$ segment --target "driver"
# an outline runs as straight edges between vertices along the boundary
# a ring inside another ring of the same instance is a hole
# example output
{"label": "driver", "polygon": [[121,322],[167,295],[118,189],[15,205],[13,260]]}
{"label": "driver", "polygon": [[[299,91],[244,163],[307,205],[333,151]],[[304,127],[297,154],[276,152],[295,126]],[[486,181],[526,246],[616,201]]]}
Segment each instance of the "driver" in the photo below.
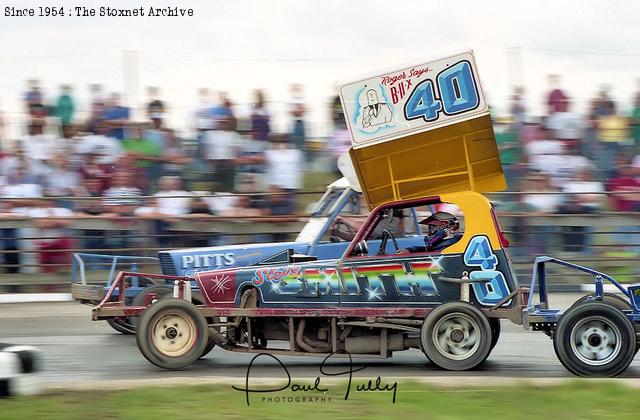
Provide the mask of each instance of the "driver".
{"label": "driver", "polygon": [[462,234],[458,232],[459,228],[459,222],[457,218],[448,212],[437,212],[419,222],[419,223],[428,227],[428,234],[424,237],[425,247],[418,246],[407,248],[411,252],[430,252],[443,250],[461,240]]}

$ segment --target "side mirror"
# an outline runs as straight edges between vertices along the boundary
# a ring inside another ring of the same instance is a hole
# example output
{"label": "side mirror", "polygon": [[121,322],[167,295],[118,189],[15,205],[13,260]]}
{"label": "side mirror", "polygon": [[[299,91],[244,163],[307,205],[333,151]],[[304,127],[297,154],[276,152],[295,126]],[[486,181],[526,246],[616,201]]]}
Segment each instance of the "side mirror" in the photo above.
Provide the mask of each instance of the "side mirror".
{"label": "side mirror", "polygon": [[352,252],[352,256],[361,256],[368,255],[368,249],[367,244],[365,240],[360,240],[356,245],[353,250]]}

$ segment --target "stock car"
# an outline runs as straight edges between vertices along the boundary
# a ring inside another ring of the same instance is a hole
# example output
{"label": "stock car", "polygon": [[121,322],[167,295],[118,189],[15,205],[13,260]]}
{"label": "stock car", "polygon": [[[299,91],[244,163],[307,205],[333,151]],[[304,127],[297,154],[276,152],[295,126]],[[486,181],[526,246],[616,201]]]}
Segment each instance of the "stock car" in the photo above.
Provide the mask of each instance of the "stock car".
{"label": "stock car", "polygon": [[[124,280],[130,274],[121,273],[102,303],[94,309],[94,319],[108,319],[115,316],[142,316],[138,324],[137,341],[142,354],[151,362],[163,368],[178,369],[189,365],[207,353],[216,345],[231,351],[296,355],[305,354],[354,354],[386,358],[394,352],[411,348],[422,348],[429,359],[445,369],[461,370],[474,368],[488,357],[500,334],[499,318],[521,319],[525,292],[520,289],[510,268],[504,247],[507,243],[497,225],[491,202],[479,193],[468,191],[383,204],[371,213],[340,258],[321,260],[314,256],[298,254],[292,248],[278,253],[256,265],[195,273],[195,280],[205,301],[200,306],[179,298],[166,298],[154,302],[152,296],[140,306],[126,306],[109,298],[116,288],[126,287]],[[456,243],[438,252],[411,251],[400,244],[410,238],[413,245],[425,243],[422,235],[407,234],[394,220],[401,210],[421,210],[443,203],[455,205],[462,220],[461,239]],[[186,278],[174,277],[167,278],[177,283],[175,295],[184,297],[190,290]],[[374,241],[370,238],[380,226],[383,230],[382,240]]]}
{"label": "stock car", "polygon": [[[520,287],[510,264],[508,245],[488,199],[472,190],[382,204],[373,211],[339,259],[322,260],[287,249],[255,265],[195,273],[195,280],[202,295],[202,305],[192,303],[190,277],[181,276],[147,275],[174,283],[173,297],[162,298],[151,292],[140,305],[126,306],[123,293],[114,301],[115,291],[127,289],[127,278],[140,273],[120,272],[102,302],[93,309],[93,320],[106,320],[122,317],[140,317],[136,333],[138,349],[148,361],[164,369],[183,369],[208,354],[216,346],[233,352],[348,357],[388,358],[395,352],[414,348],[421,349],[431,362],[445,370],[469,370],[484,362],[499,340],[502,319],[551,336],[558,359],[572,373],[582,376],[617,376],[630,365],[640,345],[640,284],[624,287],[606,274],[546,256],[536,258],[530,287]],[[411,236],[415,245],[423,239],[391,228],[397,210],[430,207],[444,202],[455,204],[461,213],[461,237],[457,242],[438,252],[413,251],[401,247],[400,240]],[[550,308],[545,279],[545,264],[560,264],[595,276],[595,291],[578,300],[566,312]],[[604,279],[616,286],[623,295],[603,293]],[[373,242],[370,238],[378,226],[384,227],[382,240]]]}
{"label": "stock car", "polygon": [[[519,287],[507,250],[508,243],[501,230],[492,205],[482,193],[505,190],[506,185],[487,104],[476,73],[473,52],[468,52],[342,85],[339,90],[353,144],[349,154],[362,196],[372,212],[350,241],[334,249],[338,255],[328,257],[285,246],[268,258],[240,267],[194,272],[199,302],[194,299],[190,275],[166,275],[119,272],[101,302],[92,311],[93,320],[139,319],[136,331],[137,346],[146,360],[164,369],[180,369],[190,365],[217,346],[226,350],[247,353],[387,358],[397,351],[420,348],[433,364],[450,371],[476,368],[489,356],[500,335],[501,318],[551,337],[558,360],[572,373],[583,376],[616,376],[625,370],[633,360],[640,343],[640,284],[623,286],[604,273],[546,256],[536,257],[529,287]],[[550,307],[544,270],[551,263],[594,276],[594,290],[564,311]],[[429,252],[433,231],[423,237],[416,215],[432,215],[439,206],[449,206],[459,232],[441,250]],[[155,290],[130,306],[125,298],[132,279],[142,276],[173,285],[173,297],[161,297]],[[611,283],[621,294],[604,294],[603,281]],[[401,81],[404,91],[389,80]]]}

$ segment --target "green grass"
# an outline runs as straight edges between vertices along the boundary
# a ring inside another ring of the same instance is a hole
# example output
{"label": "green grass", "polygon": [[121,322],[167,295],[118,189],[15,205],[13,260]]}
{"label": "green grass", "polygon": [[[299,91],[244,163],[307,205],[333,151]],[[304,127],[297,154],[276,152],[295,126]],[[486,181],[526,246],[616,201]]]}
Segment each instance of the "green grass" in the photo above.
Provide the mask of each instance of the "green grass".
{"label": "green grass", "polygon": [[543,416],[547,418],[637,418],[640,408],[638,390],[613,382],[576,381],[562,385],[549,387],[538,387],[530,385],[469,389],[436,388],[418,383],[404,382],[398,384],[397,402],[392,404],[392,394],[387,392],[356,392],[353,383],[349,400],[344,400],[345,383],[321,384],[329,389],[327,394],[284,391],[268,394],[273,398],[278,397],[325,396],[325,402],[261,402],[262,394],[251,394],[251,406],[246,405],[244,393],[232,390],[230,385],[208,385],[166,388],[139,388],[134,390],[118,391],[61,393],[36,397],[24,397],[0,401],[0,419],[84,419],[92,417],[103,419],[136,419],[187,418],[191,420],[220,418],[237,419],[252,417],[260,419],[275,419],[292,418],[308,420],[317,418],[328,420],[347,418],[385,419],[392,418],[441,419],[474,418],[489,419],[503,417],[528,419]]}

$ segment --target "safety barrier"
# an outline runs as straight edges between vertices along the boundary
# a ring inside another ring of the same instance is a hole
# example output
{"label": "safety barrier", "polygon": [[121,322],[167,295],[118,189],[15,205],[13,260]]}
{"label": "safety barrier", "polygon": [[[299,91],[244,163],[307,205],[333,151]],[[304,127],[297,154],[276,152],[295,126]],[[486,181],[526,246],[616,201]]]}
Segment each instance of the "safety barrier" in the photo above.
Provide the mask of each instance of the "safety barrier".
{"label": "safety barrier", "polygon": [[0,397],[8,397],[22,395],[37,395],[41,390],[40,372],[42,371],[42,352],[35,347],[10,344],[0,344]]}
{"label": "safety barrier", "polygon": [[[0,277],[0,291],[67,291],[70,283],[71,253],[99,254],[107,256],[108,262],[95,261],[91,264],[111,264],[111,255],[127,255],[132,258],[145,257],[137,261],[139,271],[158,272],[151,267],[156,265],[157,251],[165,249],[257,242],[292,240],[308,220],[308,216],[300,215],[245,218],[202,215],[189,215],[167,219],[128,217],[113,219],[76,216],[69,218],[70,226],[65,237],[72,244],[62,249],[40,247],[38,243],[52,239],[39,236],[33,219],[18,217],[0,218],[0,229],[15,229],[18,234],[12,237],[6,236],[6,230],[0,234]],[[511,243],[510,251],[517,274],[528,275],[532,261],[536,255],[549,254],[592,266],[624,281],[635,281],[640,275],[636,262],[640,254],[640,213],[601,212],[596,214],[565,214],[539,215],[499,212],[500,223]],[[552,283],[569,283],[580,282],[575,273],[550,272],[549,276]],[[156,230],[158,221],[162,221],[165,225],[161,234]],[[105,273],[116,268],[105,266]],[[42,259],[46,254],[57,257]],[[129,222],[123,228],[122,220]],[[13,241],[14,247],[6,247]],[[65,256],[57,261],[61,253]],[[92,280],[104,281],[106,278]]]}

